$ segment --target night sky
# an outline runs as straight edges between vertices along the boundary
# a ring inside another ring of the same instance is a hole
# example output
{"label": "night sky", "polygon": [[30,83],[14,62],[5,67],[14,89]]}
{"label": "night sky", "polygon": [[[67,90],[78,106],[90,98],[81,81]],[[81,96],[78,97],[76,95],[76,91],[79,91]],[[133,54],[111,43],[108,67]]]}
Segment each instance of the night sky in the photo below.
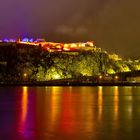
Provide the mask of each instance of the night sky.
{"label": "night sky", "polygon": [[24,37],[45,38],[49,41],[64,42],[76,42],[83,41],[94,40],[97,47],[100,47],[107,51],[112,53],[116,53],[123,57],[139,57],[140,49],[140,0],[0,0],[0,38],[6,37],[9,38],[14,37],[12,38]]}

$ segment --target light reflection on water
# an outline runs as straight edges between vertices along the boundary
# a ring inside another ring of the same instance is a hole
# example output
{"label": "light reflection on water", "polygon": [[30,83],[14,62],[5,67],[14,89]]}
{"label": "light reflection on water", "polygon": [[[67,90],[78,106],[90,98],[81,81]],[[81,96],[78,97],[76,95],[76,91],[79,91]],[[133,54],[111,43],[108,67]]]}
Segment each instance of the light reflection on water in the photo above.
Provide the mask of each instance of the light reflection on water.
{"label": "light reflection on water", "polygon": [[114,88],[114,120],[117,120],[118,119],[118,115],[119,111],[118,113],[119,105],[119,94],[118,87],[116,85]]}
{"label": "light reflection on water", "polygon": [[140,134],[138,133],[140,124],[140,87],[104,87],[98,86],[100,87],[18,87],[10,88],[1,87],[0,97],[0,114],[4,114],[0,118],[0,124],[3,124],[0,127],[0,138],[10,139],[11,135],[16,140],[24,140],[28,139],[33,140],[46,140],[50,139],[57,140],[73,139],[78,140],[97,139],[131,139],[138,138]]}
{"label": "light reflection on water", "polygon": [[20,116],[21,115],[19,123],[20,122],[19,128],[20,126],[19,131],[24,132],[26,128],[26,121],[27,117],[28,105],[28,87],[22,87],[22,92],[21,107],[21,112]]}
{"label": "light reflection on water", "polygon": [[102,116],[103,106],[103,88],[104,87],[100,86],[98,88],[98,108],[99,108],[98,113],[98,117],[100,120]]}

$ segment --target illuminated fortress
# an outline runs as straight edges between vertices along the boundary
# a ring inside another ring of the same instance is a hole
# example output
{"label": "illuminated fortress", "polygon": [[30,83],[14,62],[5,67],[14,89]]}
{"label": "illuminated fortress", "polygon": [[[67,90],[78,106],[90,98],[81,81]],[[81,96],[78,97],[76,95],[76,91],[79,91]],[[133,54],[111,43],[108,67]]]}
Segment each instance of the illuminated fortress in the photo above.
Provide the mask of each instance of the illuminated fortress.
{"label": "illuminated fortress", "polygon": [[[118,55],[114,54],[110,54],[96,47],[93,41],[89,41],[84,43],[80,42],[76,43],[58,43],[45,41],[44,39],[35,39],[37,40],[25,38],[23,39],[16,39],[18,40],[10,39],[2,39],[0,42],[0,81],[5,82],[19,82],[46,81],[62,79],[79,79],[81,80],[86,77],[91,77],[94,81],[101,80],[113,80],[114,77],[117,81],[119,77],[115,74],[119,73],[135,71],[140,70],[140,60],[132,61],[123,61]],[[108,75],[115,75],[111,77]]]}
{"label": "illuminated fortress", "polygon": [[81,50],[88,51],[99,51],[100,53],[101,49],[102,48],[98,48],[94,45],[93,41],[89,41],[84,43],[80,42],[76,43],[62,43],[48,42],[44,40],[46,39],[37,39],[35,40],[31,38],[32,39],[26,38],[22,39],[15,40],[13,39],[6,39],[0,40],[0,42],[6,43],[7,41],[7,43],[10,42],[8,43],[14,42],[18,44],[24,44],[36,46],[40,46],[47,51],[52,52],[59,51],[57,52],[66,51],[77,51]]}

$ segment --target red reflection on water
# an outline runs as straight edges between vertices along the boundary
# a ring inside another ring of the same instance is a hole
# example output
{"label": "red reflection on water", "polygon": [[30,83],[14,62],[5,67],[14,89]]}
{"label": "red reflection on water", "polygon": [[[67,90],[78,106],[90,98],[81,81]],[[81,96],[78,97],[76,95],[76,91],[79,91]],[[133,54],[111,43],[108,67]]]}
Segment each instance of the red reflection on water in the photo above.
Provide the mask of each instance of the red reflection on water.
{"label": "red reflection on water", "polygon": [[[32,130],[34,130],[34,134],[37,138],[42,137],[51,138],[61,134],[65,136],[68,135],[68,136],[75,135],[79,133],[83,134],[83,132],[87,134],[94,132],[96,119],[99,119],[93,115],[96,113],[95,106],[97,101],[95,98],[96,92],[91,89],[93,88],[72,88],[58,87],[40,88],[36,89],[35,94],[30,94],[28,93],[32,90],[28,88],[23,88],[21,103],[21,108],[22,110],[20,116],[20,125],[19,130],[21,134],[25,137],[30,138],[33,136]],[[36,100],[35,104],[31,104],[33,103],[34,96],[36,97]],[[79,91],[83,93],[78,93]],[[36,110],[33,109],[36,107]],[[33,129],[30,128],[35,128]]]}
{"label": "red reflection on water", "polygon": [[71,101],[75,98],[71,98],[71,94],[69,93],[63,93],[62,98],[62,108],[61,112],[62,110],[61,114],[60,127],[61,131],[62,131],[66,133],[71,133],[75,132],[76,126],[76,121],[75,123],[76,119],[76,115],[75,117],[76,113],[75,110],[76,110],[74,105],[72,103],[75,101]]}
{"label": "red reflection on water", "polygon": [[[90,133],[90,132],[94,131],[94,125],[93,120],[97,118],[94,118],[94,109],[92,105],[94,104],[92,104],[94,101],[94,93],[92,93],[93,91],[89,89],[83,87],[82,89],[82,93],[79,94],[77,91],[78,88],[69,88],[69,91],[68,88],[66,92],[65,89],[62,94],[62,98],[60,118],[59,125],[59,132],[64,134],[68,134],[68,135],[80,133],[82,134],[82,132]],[[81,89],[80,87],[79,89]]]}

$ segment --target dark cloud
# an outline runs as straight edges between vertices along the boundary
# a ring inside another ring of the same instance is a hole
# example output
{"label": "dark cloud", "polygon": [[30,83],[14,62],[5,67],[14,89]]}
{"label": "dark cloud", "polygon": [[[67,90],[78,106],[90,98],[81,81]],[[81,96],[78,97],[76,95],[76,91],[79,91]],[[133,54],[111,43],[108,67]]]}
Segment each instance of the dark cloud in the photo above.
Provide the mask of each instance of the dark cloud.
{"label": "dark cloud", "polygon": [[21,36],[42,37],[46,38],[49,40],[63,42],[65,41],[70,42],[82,41],[91,40],[95,40],[96,45],[111,52],[116,52],[123,56],[139,56],[140,48],[139,30],[140,20],[139,8],[140,2],[139,0],[68,0],[70,1],[62,0],[15,0],[10,1],[8,0],[1,0],[0,7],[0,38],[7,36],[8,37],[17,37]]}

